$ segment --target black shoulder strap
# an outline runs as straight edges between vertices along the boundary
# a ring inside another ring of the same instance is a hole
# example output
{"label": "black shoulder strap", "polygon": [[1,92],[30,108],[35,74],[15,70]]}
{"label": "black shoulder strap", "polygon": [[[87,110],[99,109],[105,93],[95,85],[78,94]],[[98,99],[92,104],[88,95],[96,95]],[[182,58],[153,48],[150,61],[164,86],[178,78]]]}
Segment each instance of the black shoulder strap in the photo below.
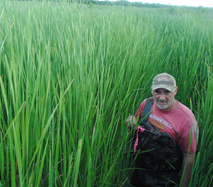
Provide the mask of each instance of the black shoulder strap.
{"label": "black shoulder strap", "polygon": [[152,97],[151,97],[147,99],[144,107],[142,117],[139,122],[140,125],[142,125],[146,123],[148,119],[150,111],[151,111],[152,106],[154,102],[154,98]]}

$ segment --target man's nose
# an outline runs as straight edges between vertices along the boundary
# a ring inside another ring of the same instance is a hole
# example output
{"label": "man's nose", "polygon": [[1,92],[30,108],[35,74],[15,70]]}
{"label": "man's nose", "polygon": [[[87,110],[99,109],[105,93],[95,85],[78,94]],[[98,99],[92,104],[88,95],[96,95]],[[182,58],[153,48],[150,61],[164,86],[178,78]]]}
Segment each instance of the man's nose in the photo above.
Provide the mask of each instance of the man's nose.
{"label": "man's nose", "polygon": [[161,92],[159,100],[160,99],[161,100],[165,100],[166,98],[163,92],[162,94]]}

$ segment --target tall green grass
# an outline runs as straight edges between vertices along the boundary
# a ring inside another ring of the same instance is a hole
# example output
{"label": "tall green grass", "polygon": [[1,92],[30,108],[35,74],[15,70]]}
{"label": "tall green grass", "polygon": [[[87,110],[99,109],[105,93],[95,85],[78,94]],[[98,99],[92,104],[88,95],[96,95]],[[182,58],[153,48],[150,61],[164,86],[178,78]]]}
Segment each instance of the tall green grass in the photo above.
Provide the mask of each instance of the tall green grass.
{"label": "tall green grass", "polygon": [[67,3],[2,1],[0,5],[0,127],[0,186],[122,186],[128,185],[132,166],[128,145],[133,135],[125,126],[125,120],[130,114],[134,114],[142,101],[151,95],[150,88],[153,77],[158,73],[165,72],[171,73],[177,79],[178,89],[177,99],[190,108],[190,98],[192,102],[192,109],[197,119],[200,131],[199,143],[193,170],[193,176],[190,186],[212,186],[213,162],[212,98],[213,92],[212,59],[213,40],[212,35],[213,21],[208,12],[184,11],[180,8],[174,9],[153,9],[111,6],[91,6]]}

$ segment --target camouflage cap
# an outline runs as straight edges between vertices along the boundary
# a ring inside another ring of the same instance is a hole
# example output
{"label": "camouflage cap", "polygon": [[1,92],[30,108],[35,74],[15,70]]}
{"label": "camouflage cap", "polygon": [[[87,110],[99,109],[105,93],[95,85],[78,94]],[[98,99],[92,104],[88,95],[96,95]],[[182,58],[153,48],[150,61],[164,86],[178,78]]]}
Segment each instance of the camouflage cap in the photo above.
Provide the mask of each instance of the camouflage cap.
{"label": "camouflage cap", "polygon": [[156,75],[153,80],[151,88],[153,90],[160,89],[158,88],[163,88],[167,90],[171,91],[175,90],[173,89],[176,88],[176,83],[175,78],[171,75],[166,73],[162,73],[157,75]]}

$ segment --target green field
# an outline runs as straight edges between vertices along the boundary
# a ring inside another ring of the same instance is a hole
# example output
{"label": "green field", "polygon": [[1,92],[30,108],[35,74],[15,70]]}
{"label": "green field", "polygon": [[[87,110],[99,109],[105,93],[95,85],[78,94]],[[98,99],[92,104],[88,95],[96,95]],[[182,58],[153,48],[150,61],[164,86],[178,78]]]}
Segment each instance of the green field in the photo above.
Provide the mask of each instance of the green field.
{"label": "green field", "polygon": [[91,187],[114,186],[128,186],[128,178],[133,166],[128,146],[132,139],[133,131],[129,132],[125,125],[125,121],[128,116],[134,114],[142,101],[151,95],[150,87],[154,76],[158,73],[166,72],[172,74],[176,79],[178,87],[177,99],[191,109],[196,117],[200,131],[198,147],[190,187],[213,187],[213,110],[212,106],[213,100],[213,9],[180,8],[176,7],[150,8],[115,6],[82,5],[73,3],[30,2],[0,1],[0,8],[0,142],[0,186],[6,187],[25,186],[40,187],[65,186]]}

